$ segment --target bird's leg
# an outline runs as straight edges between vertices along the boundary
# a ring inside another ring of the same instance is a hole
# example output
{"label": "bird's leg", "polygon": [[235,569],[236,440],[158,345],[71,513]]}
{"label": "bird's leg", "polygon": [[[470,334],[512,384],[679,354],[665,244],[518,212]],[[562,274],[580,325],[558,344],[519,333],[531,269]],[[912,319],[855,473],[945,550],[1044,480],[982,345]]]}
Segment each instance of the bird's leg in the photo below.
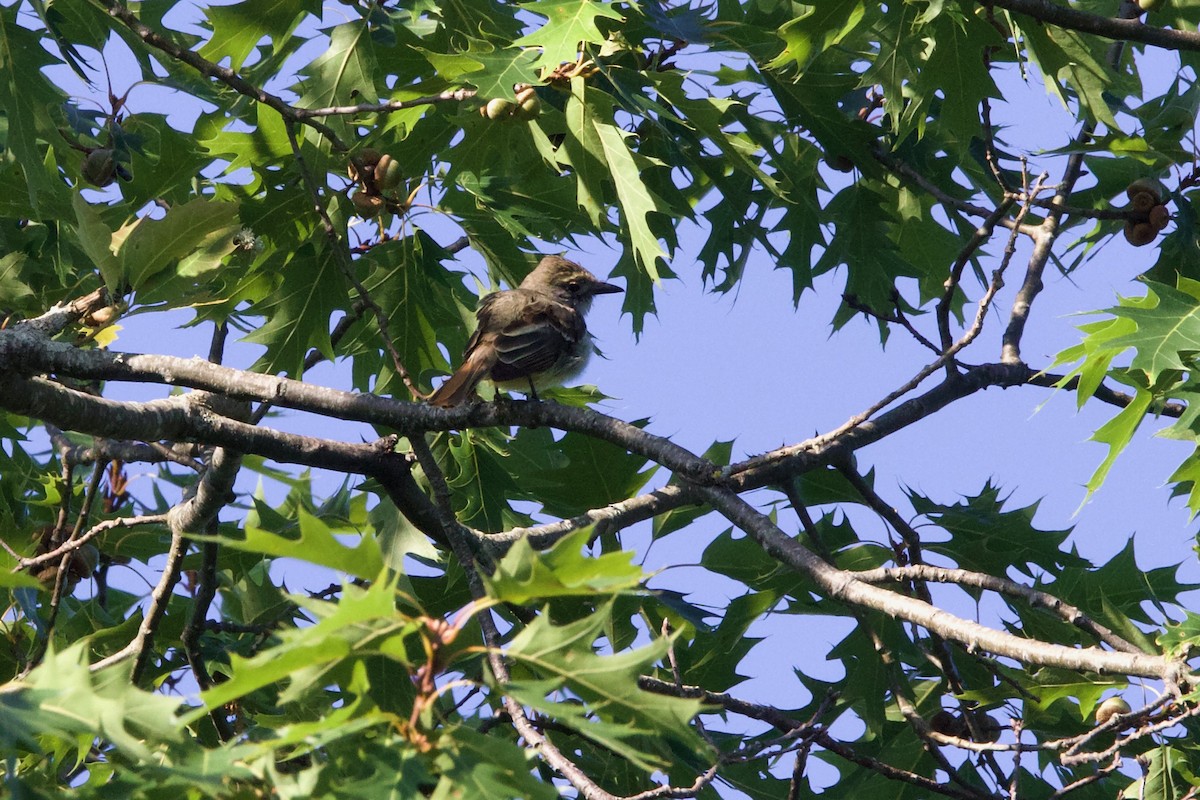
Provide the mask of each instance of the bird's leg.
{"label": "bird's leg", "polygon": [[527,376],[528,381],[530,390],[529,398],[536,402],[540,401],[535,388],[532,376]]}

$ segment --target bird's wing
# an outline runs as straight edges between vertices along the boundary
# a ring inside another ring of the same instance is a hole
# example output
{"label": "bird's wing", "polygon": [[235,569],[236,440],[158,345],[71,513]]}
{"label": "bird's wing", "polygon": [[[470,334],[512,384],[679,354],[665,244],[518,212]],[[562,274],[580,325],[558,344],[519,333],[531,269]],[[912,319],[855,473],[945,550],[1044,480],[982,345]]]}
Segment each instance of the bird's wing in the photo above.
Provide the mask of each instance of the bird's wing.
{"label": "bird's wing", "polygon": [[[502,381],[515,379],[552,368],[586,333],[582,315],[575,310],[540,293],[521,292],[494,301],[522,305],[521,314],[497,332],[494,343],[498,358],[492,370],[492,378]],[[512,306],[506,309],[487,308],[487,314],[504,317],[503,311],[512,310]],[[480,327],[483,327],[485,309],[481,307]]]}

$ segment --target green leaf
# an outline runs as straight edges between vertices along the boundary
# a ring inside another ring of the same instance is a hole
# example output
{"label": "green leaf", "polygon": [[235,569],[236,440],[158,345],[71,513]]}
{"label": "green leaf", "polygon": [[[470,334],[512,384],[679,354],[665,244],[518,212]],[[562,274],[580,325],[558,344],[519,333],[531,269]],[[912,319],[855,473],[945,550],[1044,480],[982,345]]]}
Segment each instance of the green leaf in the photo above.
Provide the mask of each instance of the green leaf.
{"label": "green leaf", "polygon": [[1129,800],[1181,800],[1194,793],[1196,787],[1200,785],[1200,779],[1195,775],[1196,769],[1193,753],[1191,758],[1181,749],[1164,743],[1145,754],[1144,775],[1126,788],[1119,797]]}
{"label": "green leaf", "polygon": [[376,537],[384,563],[392,572],[402,572],[405,567],[405,559],[410,556],[429,561],[437,561],[440,556],[439,551],[430,542],[427,536],[409,522],[390,499],[384,497],[370,510],[370,521],[376,532]]}
{"label": "green leaf", "polygon": [[[576,731],[580,735],[614,751],[644,770],[661,769],[673,760],[668,745],[677,745],[697,757],[710,749],[689,722],[700,709],[700,702],[650,693],[638,688],[636,679],[667,653],[668,640],[660,638],[645,647],[611,655],[600,655],[593,651],[594,641],[605,633],[612,608],[608,603],[593,614],[563,626],[554,625],[545,614],[540,615],[514,638],[504,654],[514,663],[513,678],[501,690]],[[546,697],[565,691],[581,700],[582,706],[566,702],[550,702]]]}
{"label": "green leaf", "polygon": [[204,10],[214,33],[199,52],[204,58],[214,61],[229,58],[229,67],[236,71],[241,69],[246,59],[264,38],[277,53],[306,15],[320,16],[320,4],[314,0],[268,0],[251,5],[237,4],[223,6],[210,6]]}
{"label": "green leaf", "polygon": [[[589,151],[589,155],[606,164],[622,213],[622,220],[629,233],[629,239],[641,268],[654,280],[658,280],[658,259],[666,257],[666,253],[650,225],[649,215],[662,212],[657,199],[650,193],[641,177],[641,171],[657,165],[652,161],[631,151],[626,141],[628,135],[613,122],[614,109],[612,97],[588,87],[584,78],[577,77],[572,80],[572,96],[576,101],[574,114],[568,107],[568,125],[580,140],[599,147],[598,153]],[[594,202],[593,191],[588,191],[588,202]]]}
{"label": "green leaf", "polygon": [[[256,525],[250,520],[244,527],[245,539],[235,539],[224,536],[192,536],[199,541],[213,541],[234,549],[274,556],[296,558],[366,580],[375,579],[383,570],[383,558],[378,541],[372,535],[361,535],[355,547],[347,547],[337,538],[327,523],[301,507],[297,509],[298,521],[296,538],[279,535]],[[261,503],[256,499],[256,504],[262,509]]]}
{"label": "green leaf", "polygon": [[[847,272],[845,293],[871,308],[882,313],[890,310],[895,303],[893,293],[897,279],[904,277],[921,278],[917,270],[900,256],[890,237],[894,212],[882,194],[862,181],[839,192],[827,205],[826,212],[838,219],[838,225],[833,238],[813,269],[813,275],[819,275],[844,264]],[[847,305],[843,305],[834,318],[834,327],[842,327],[856,312]]]}
{"label": "green leaf", "polygon": [[215,269],[223,258],[233,251],[232,237],[239,227],[236,204],[197,198],[185,204],[173,207],[160,219],[142,217],[116,231],[112,238],[120,275],[135,289],[142,287],[149,278],[175,264],[181,272],[192,275]]}
{"label": "green leaf", "polygon": [[333,356],[329,335],[330,318],[336,308],[348,300],[337,288],[344,283],[337,267],[335,254],[327,247],[317,249],[309,244],[295,253],[277,269],[278,287],[254,311],[267,317],[265,323],[245,337],[245,341],[264,345],[267,351],[251,369],[271,373],[283,372],[293,375],[301,374],[303,361],[309,349],[314,347],[332,360]]}
{"label": "green leaf", "polygon": [[1105,93],[1112,89],[1113,74],[1096,51],[1100,49],[1100,43],[1073,30],[1033,23],[1021,27],[1025,45],[1034,61],[1038,64],[1048,90],[1057,95],[1064,107],[1069,107],[1072,97],[1064,88],[1069,87],[1092,119],[1119,130],[1120,126],[1114,117]]}
{"label": "green leaf", "polygon": [[[548,429],[522,429],[509,444],[509,465],[515,480],[528,492],[528,496],[542,503],[545,512],[556,517],[570,517],[620,501],[636,494],[655,473],[656,467],[647,467],[647,460],[643,457],[632,454],[617,446],[590,436],[567,433],[556,441]],[[646,421],[633,421],[640,428]]]}
{"label": "green leaf", "polygon": [[0,258],[0,306],[14,306],[21,300],[33,295],[32,289],[19,278],[28,258],[24,253],[9,253]]}
{"label": "green leaf", "polygon": [[7,126],[5,133],[5,148],[11,151],[24,174],[29,205],[35,216],[40,216],[48,198],[63,188],[61,183],[52,182],[49,171],[43,166],[43,154],[38,144],[57,132],[47,110],[61,102],[64,95],[47,81],[41,69],[52,63],[41,45],[37,34],[17,24],[16,20],[22,6],[11,5],[0,11],[0,104]]}
{"label": "green leaf", "polygon": [[1106,310],[1116,317],[1132,321],[1136,326],[1136,332],[1129,332],[1108,342],[1108,347],[1118,351],[1132,347],[1136,352],[1130,367],[1145,371],[1150,384],[1157,383],[1162,373],[1168,370],[1190,371],[1194,364],[1193,357],[1200,353],[1200,282],[1180,277],[1177,289],[1161,284],[1147,282],[1148,291],[1144,302],[1125,304]]}
{"label": "green leaf", "polygon": [[[937,117],[938,124],[947,130],[959,132],[971,131],[979,125],[981,105],[985,100],[1001,96],[989,69],[990,65],[982,56],[988,49],[1001,46],[1001,37],[988,19],[974,14],[960,15],[948,9],[936,17],[932,24],[927,20],[921,20],[922,34],[933,41],[933,49],[926,59],[917,82],[930,84],[924,91],[938,91],[942,99]],[[961,152],[965,152],[969,138],[963,135],[959,140]]]}
{"label": "green leaf", "polygon": [[435,764],[443,775],[431,797],[435,800],[494,800],[498,797],[518,797],[533,800],[555,800],[560,794],[551,784],[536,780],[531,772],[533,755],[510,742],[498,737],[481,734],[460,726],[451,729],[437,739]]}
{"label": "green leaf", "polygon": [[[1169,481],[1176,484],[1176,492],[1186,492],[1188,509],[1195,515],[1200,512],[1200,451],[1194,450],[1188,456],[1170,476]],[[1190,412],[1199,412],[1200,410],[1193,404],[1188,407]],[[1195,413],[1188,415],[1195,419]],[[1171,429],[1162,433],[1166,435]]]}
{"label": "green leaf", "polygon": [[24,681],[0,687],[0,741],[8,747],[18,743],[33,747],[41,736],[49,734],[71,740],[80,735],[88,744],[93,737],[101,737],[132,758],[149,759],[158,745],[179,740],[181,735],[175,724],[175,714],[180,705],[177,699],[143,691],[129,683],[133,661],[96,673],[90,672],[87,660],[88,642],[81,641],[58,653],[50,647],[41,663]]}
{"label": "green leaf", "polygon": [[778,596],[773,592],[751,593],[732,599],[725,609],[719,625],[713,630],[697,629],[692,640],[682,647],[677,643],[676,656],[681,672],[692,684],[704,686],[710,691],[726,691],[750,677],[738,671],[750,667],[742,661],[754,646],[766,637],[748,635],[748,629],[778,603]]}
{"label": "green leaf", "polygon": [[784,193],[777,178],[765,172],[762,166],[763,155],[762,149],[743,134],[734,133],[730,129],[734,118],[726,113],[742,104],[730,99],[708,96],[696,98],[688,96],[685,89],[686,75],[675,72],[669,72],[658,75],[654,88],[680,112],[685,126],[695,129],[705,141],[719,148],[724,157],[722,161],[726,165],[735,164],[773,194],[782,197]]}
{"label": "green leaf", "polygon": [[1136,322],[1119,317],[1078,326],[1085,335],[1080,343],[1059,353],[1051,367],[1079,361],[1079,365],[1066,374],[1058,386],[1066,386],[1073,378],[1078,377],[1079,383],[1076,393],[1077,406],[1082,407],[1093,395],[1108,374],[1112,361],[1126,348],[1112,346],[1113,342],[1137,330]]}
{"label": "green leaf", "polygon": [[1166,630],[1159,634],[1156,639],[1157,643],[1169,654],[1176,658],[1188,659],[1195,648],[1200,647],[1200,615],[1184,609],[1184,620],[1167,626]]}
{"label": "green leaf", "polygon": [[777,34],[784,44],[784,49],[767,65],[773,69],[791,69],[801,74],[816,56],[834,47],[856,29],[866,16],[864,2],[827,2],[815,3],[807,7],[790,21],[778,29]]}
{"label": "green leaf", "polygon": [[454,434],[438,439],[445,448],[450,464],[447,468],[446,480],[455,491],[456,513],[465,524],[491,531],[500,531],[512,525],[528,524],[528,518],[515,512],[509,504],[510,497],[524,499],[528,496],[513,479],[505,464],[506,442],[499,433],[472,429],[460,435]]}
{"label": "green leaf", "polygon": [[[406,369],[417,377],[448,371],[450,366],[439,344],[439,333],[460,327],[464,309],[473,305],[475,300],[463,286],[460,274],[448,271],[441,263],[446,254],[427,234],[418,230],[413,236],[384,243],[373,249],[356,263],[370,268],[362,284],[376,304],[386,310],[390,334]],[[369,359],[365,354],[379,351],[380,330],[372,317],[345,341],[345,352],[362,353],[355,361],[355,369],[363,371],[356,383],[362,390],[383,394],[406,394],[389,358]],[[441,335],[441,342],[453,352],[461,352],[466,338]]]}
{"label": "green leaf", "polygon": [[593,226],[601,226],[607,208],[605,186],[609,173],[603,147],[595,123],[596,110],[585,99],[585,94],[572,91],[564,110],[568,130],[558,154],[559,163],[573,170],[578,204],[586,213]]}
{"label": "green leaf", "polygon": [[82,249],[100,272],[110,291],[118,287],[122,277],[118,260],[111,248],[113,236],[112,230],[104,223],[98,211],[82,197],[81,193],[75,192],[72,201],[76,216],[76,237]]}
{"label": "green leaf", "polygon": [[1195,588],[1197,584],[1180,582],[1177,577],[1181,565],[1147,569],[1138,564],[1134,549],[1134,540],[1131,536],[1123,549],[1098,568],[1069,567],[1054,582],[1050,591],[1135,642],[1152,650],[1150,638],[1138,631],[1138,626],[1131,624],[1130,620],[1157,628],[1161,624],[1149,611],[1148,607],[1156,608],[1164,617],[1167,604],[1181,605],[1180,595]]}
{"label": "green leaf", "polygon": [[607,37],[597,26],[596,21],[601,18],[622,22],[625,18],[612,8],[611,3],[594,0],[534,0],[518,5],[523,9],[546,18],[547,22],[539,28],[513,42],[515,46],[541,48],[541,55],[535,63],[537,67],[554,69],[562,62],[577,62],[582,44],[601,44]]}
{"label": "green leaf", "polygon": [[490,595],[503,602],[525,605],[536,599],[548,599],[553,597],[606,595],[639,589],[647,576],[632,560],[633,553],[625,551],[589,557],[583,551],[590,537],[591,529],[584,529],[565,537],[544,553],[535,552],[524,537],[515,543],[486,580]]}
{"label": "green leaf", "polygon": [[299,105],[306,108],[321,108],[355,102],[375,103],[378,98],[375,85],[375,54],[369,26],[366,20],[357,20],[336,26],[331,30],[328,48],[302,70],[301,95]]}
{"label": "green leaf", "polygon": [[382,653],[393,659],[405,661],[404,637],[415,634],[420,624],[402,617],[396,610],[394,585],[390,580],[375,580],[366,590],[345,585],[340,602],[334,603],[297,597],[293,598],[319,620],[311,626],[279,630],[280,644],[266,649],[251,658],[230,654],[230,678],[200,694],[204,707],[188,716],[193,720],[238,698],[286,679],[290,684],[280,701],[287,702],[297,699],[300,693],[312,687],[320,687],[330,672],[344,661]]}
{"label": "green leaf", "polygon": [[1094,432],[1089,439],[1107,445],[1108,449],[1104,459],[1086,483],[1087,493],[1083,501],[1086,503],[1088,498],[1103,485],[1104,481],[1117,458],[1132,440],[1133,435],[1146,417],[1154,398],[1151,393],[1139,388],[1132,401],[1115,416]]}
{"label": "green leaf", "polygon": [[912,490],[907,495],[914,508],[951,534],[951,538],[946,542],[927,541],[924,548],[953,558],[960,568],[992,574],[1005,574],[1012,568],[1032,576],[1036,574],[1030,567],[1035,566],[1053,575],[1070,566],[1077,566],[1087,563],[1076,555],[1062,552],[1060,548],[1071,530],[1044,531],[1034,527],[1033,520],[1039,506],[1035,504],[1012,510],[1006,510],[998,488],[989,481],[977,495],[966,497],[964,502],[949,506],[939,504]]}
{"label": "green leaf", "polygon": [[228,130],[223,126],[214,128],[211,132],[198,126],[197,141],[211,156],[228,159],[229,163],[225,170],[226,175],[244,168],[254,168],[260,171],[291,157],[293,153],[287,134],[285,121],[277,111],[263,104],[255,104],[254,128],[250,130]]}
{"label": "green leaf", "polygon": [[432,63],[439,75],[448,81],[469,83],[475,86],[480,97],[515,99],[514,85],[518,83],[535,84],[540,82],[538,73],[534,66],[538,56],[534,53],[513,48],[498,49],[493,43],[469,37],[466,47],[451,54],[445,54],[422,48],[420,52]]}

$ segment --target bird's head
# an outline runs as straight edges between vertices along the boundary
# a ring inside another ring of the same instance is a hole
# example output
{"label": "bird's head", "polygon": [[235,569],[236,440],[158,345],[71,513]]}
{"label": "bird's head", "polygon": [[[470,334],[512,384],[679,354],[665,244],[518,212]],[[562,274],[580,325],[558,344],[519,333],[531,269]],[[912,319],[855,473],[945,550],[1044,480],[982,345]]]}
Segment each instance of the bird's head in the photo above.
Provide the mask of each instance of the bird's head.
{"label": "bird's head", "polygon": [[576,305],[588,301],[596,295],[623,292],[620,287],[602,281],[580,265],[559,256],[547,256],[542,258],[538,265],[521,283],[521,288],[553,293],[571,299]]}

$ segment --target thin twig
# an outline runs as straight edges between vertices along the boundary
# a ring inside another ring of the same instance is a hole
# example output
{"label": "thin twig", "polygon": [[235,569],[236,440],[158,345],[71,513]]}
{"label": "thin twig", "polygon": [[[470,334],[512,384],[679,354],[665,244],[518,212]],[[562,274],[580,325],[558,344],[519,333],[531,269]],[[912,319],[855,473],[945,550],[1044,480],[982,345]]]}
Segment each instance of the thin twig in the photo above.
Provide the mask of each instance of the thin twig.
{"label": "thin twig", "polygon": [[195,51],[184,47],[167,38],[143,23],[132,11],[116,0],[100,0],[110,15],[131,31],[147,45],[168,55],[173,59],[189,66],[204,76],[221,82],[240,94],[274,109],[287,121],[305,124],[317,131],[329,141],[334,150],[345,153],[348,148],[330,127],[311,118],[302,118],[298,109],[288,104],[280,97],[250,83],[233,70],[205,59]]}
{"label": "thin twig", "polygon": [[974,254],[992,235],[996,224],[1006,217],[1014,201],[1007,197],[978,227],[961,250],[950,270],[949,275],[944,285],[944,293],[936,308],[936,318],[943,351],[948,349],[954,344],[950,326],[950,314],[955,294],[960,284],[963,270]]}
{"label": "thin twig", "polygon": [[475,97],[477,93],[474,89],[461,88],[407,100],[393,100],[376,103],[367,103],[344,106],[335,106],[312,109],[294,108],[297,121],[319,117],[338,116],[350,116],[362,114],[386,114],[419,106],[450,102],[460,102]]}

